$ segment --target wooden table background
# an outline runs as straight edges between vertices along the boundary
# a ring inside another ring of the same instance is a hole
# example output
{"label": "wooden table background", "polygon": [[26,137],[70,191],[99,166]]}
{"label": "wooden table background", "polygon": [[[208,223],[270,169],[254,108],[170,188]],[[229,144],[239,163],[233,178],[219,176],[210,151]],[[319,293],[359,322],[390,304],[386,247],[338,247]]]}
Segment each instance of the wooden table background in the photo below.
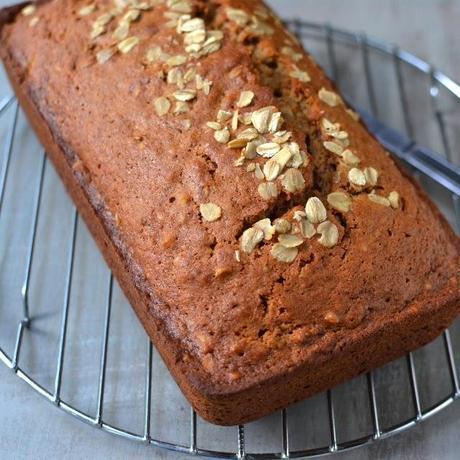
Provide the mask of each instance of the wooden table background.
{"label": "wooden table background", "polygon": [[[320,22],[326,22],[351,30],[364,31],[370,35],[395,43],[434,64],[458,81],[460,80],[460,0],[269,0],[270,4],[284,17],[297,17]],[[178,459],[187,457],[138,445],[106,434],[82,423],[56,409],[16,377],[4,366],[0,364],[0,459],[18,459],[22,458],[47,459],[108,458],[112,459],[139,458]],[[336,455],[336,459],[459,459],[460,404],[456,403],[431,419],[406,433],[348,453]],[[0,6],[11,2],[0,0]]]}

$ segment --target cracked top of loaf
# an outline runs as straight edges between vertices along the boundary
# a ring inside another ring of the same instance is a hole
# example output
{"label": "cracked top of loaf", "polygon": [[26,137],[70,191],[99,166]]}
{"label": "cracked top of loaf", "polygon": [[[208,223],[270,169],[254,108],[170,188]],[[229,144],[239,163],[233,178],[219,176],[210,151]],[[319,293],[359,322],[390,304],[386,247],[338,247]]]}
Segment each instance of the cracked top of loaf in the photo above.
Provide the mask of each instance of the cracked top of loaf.
{"label": "cracked top of loaf", "polygon": [[458,295],[459,243],[435,209],[362,125],[315,62],[261,2],[237,0],[55,1],[28,6],[3,31],[3,39],[33,100],[64,151],[82,187],[89,196],[138,285],[151,298],[150,315],[165,323],[169,335],[177,342],[176,362],[193,364],[197,379],[215,388],[235,391],[294,367],[318,353],[326,353],[342,341],[400,311]]}

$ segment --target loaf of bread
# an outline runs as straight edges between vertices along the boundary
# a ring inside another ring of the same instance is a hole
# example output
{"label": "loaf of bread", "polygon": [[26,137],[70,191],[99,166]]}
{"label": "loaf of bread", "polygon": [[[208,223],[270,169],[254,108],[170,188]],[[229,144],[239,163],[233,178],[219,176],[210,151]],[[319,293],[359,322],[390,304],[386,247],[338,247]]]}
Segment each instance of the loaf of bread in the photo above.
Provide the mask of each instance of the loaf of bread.
{"label": "loaf of bread", "polygon": [[328,78],[274,14],[259,0],[47,0],[4,10],[1,17],[1,56],[19,101],[138,316],[186,397],[204,419],[223,425],[245,423],[331,387],[400,356],[434,339],[460,311],[459,267],[460,242],[436,208],[362,125],[357,114],[348,108]]}

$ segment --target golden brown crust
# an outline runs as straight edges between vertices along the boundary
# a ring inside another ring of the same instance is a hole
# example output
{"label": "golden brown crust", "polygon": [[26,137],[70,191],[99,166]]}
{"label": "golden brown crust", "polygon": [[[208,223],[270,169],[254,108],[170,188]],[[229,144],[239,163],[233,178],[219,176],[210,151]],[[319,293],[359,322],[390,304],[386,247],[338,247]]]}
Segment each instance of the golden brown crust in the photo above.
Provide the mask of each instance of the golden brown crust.
{"label": "golden brown crust", "polygon": [[[253,40],[245,29],[228,20],[227,6],[249,10],[247,1],[222,0],[204,3],[197,0],[192,2],[212,26],[226,31],[223,48],[200,61],[200,72],[213,83],[209,97],[200,93],[189,114],[158,117],[150,101],[172,90],[158,74],[159,69],[139,64],[148,46],[98,65],[93,50],[84,45],[90,27],[74,15],[83,2],[52,2],[39,8],[40,19],[31,32],[30,19],[15,15],[19,9],[2,12],[3,25],[1,55],[18,98],[129,300],[177,382],[196,410],[207,420],[221,424],[242,423],[264,415],[388,361],[433,339],[456,317],[459,307],[459,242],[437,210],[416,185],[408,179],[360,124],[352,119],[343,105],[325,104],[321,88],[334,89],[315,63],[305,54],[295,62],[311,76],[311,83],[288,77],[294,62],[277,50],[287,41],[295,51],[298,47],[271,15],[265,20],[275,34]],[[235,152],[216,142],[205,123],[213,120],[218,108],[234,108],[241,92],[251,90],[256,97],[251,111],[272,104],[280,107],[293,138],[306,153],[310,163],[299,168],[306,184],[302,193],[283,193],[268,203],[258,195],[254,175],[234,166]],[[317,235],[303,244],[292,264],[280,263],[271,256],[272,241],[265,242],[237,262],[234,257],[242,232],[261,218],[291,217],[313,195],[325,202],[332,191],[345,192],[353,198],[351,211],[342,213],[327,207],[328,218],[339,230],[339,242],[329,250],[320,244]],[[373,202],[367,196],[371,188],[355,189],[347,182],[349,166],[322,147],[328,139],[320,129],[325,118],[341,125],[364,166],[379,170],[377,193],[384,198],[397,189],[403,202],[395,208]],[[177,51],[157,14],[146,13],[133,27],[141,38],[147,29],[158,34],[152,42]],[[223,214],[215,223],[200,220],[200,203],[217,202]],[[191,130],[183,128],[184,120],[191,119]]]}

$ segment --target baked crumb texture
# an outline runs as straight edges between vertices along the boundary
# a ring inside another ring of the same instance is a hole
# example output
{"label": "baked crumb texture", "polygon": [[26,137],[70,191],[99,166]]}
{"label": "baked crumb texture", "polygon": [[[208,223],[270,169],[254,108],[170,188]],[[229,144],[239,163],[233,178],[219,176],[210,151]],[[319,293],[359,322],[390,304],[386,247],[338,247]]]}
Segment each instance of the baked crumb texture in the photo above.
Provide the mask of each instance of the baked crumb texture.
{"label": "baked crumb texture", "polygon": [[385,150],[369,134],[323,72],[273,13],[258,0],[118,0],[82,1],[56,0],[3,11],[1,54],[18,97],[140,319],[187,398],[202,417],[217,424],[245,423],[327,388],[395,358],[433,339],[455,318],[459,309],[459,240],[416,184],[403,174]]}

